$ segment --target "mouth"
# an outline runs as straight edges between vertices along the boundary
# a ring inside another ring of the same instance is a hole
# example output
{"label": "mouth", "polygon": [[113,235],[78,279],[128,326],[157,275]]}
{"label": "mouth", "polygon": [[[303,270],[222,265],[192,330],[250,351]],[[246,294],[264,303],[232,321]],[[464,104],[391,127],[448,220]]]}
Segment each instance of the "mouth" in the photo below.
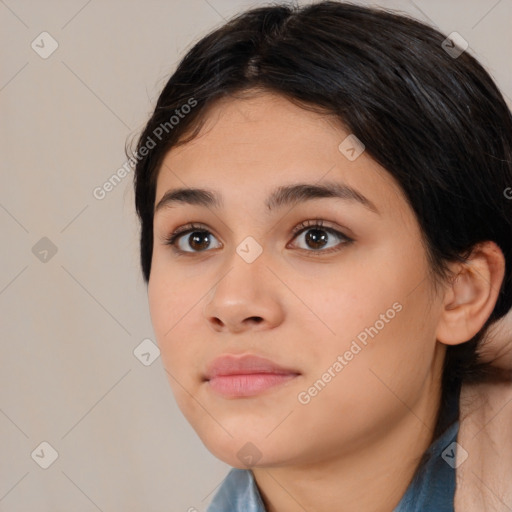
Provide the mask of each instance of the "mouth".
{"label": "mouth", "polygon": [[226,354],[215,359],[209,366],[203,379],[212,391],[226,398],[238,398],[255,396],[271,389],[276,389],[300,375],[297,370],[283,367],[267,359],[251,355],[237,356]]}

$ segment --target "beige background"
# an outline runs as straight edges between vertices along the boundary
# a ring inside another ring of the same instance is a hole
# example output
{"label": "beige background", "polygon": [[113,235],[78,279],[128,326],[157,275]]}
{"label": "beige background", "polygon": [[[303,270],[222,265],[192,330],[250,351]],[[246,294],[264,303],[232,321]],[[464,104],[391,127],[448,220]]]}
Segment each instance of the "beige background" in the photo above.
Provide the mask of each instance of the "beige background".
{"label": "beige background", "polygon": [[[0,512],[182,511],[205,509],[229,468],[206,450],[176,407],[159,357],[146,367],[133,353],[144,339],[154,339],[138,257],[138,227],[133,207],[132,172],[100,201],[92,194],[125,162],[124,145],[128,137],[134,138],[143,126],[165,82],[180,57],[193,42],[240,9],[265,2],[229,0],[88,0],[56,1],[0,0],[0,150],[1,154],[0,225],[2,240],[0,281],[1,341],[0,370]],[[512,0],[403,1],[359,2],[400,9],[437,26],[445,33],[460,32],[507,96],[512,97],[511,47]],[[51,49],[49,36],[37,37],[45,30],[58,42],[58,49],[45,60],[30,46],[35,39],[39,53]],[[51,450],[41,442],[48,442],[59,456],[46,470],[38,465],[51,460]]]}

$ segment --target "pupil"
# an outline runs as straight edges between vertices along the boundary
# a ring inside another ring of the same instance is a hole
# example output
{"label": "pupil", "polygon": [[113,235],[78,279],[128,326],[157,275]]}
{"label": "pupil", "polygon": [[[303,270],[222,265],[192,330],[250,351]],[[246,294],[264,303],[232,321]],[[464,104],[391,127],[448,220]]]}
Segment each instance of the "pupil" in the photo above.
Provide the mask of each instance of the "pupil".
{"label": "pupil", "polygon": [[312,229],[307,232],[306,237],[306,244],[311,242],[315,245],[312,246],[315,248],[323,247],[327,242],[328,237],[325,231],[317,229]]}
{"label": "pupil", "polygon": [[[192,248],[196,250],[204,250],[209,244],[209,238],[206,232],[192,232],[189,238],[189,242]],[[201,239],[207,243],[205,244],[201,244]],[[195,245],[197,242],[198,246]]]}

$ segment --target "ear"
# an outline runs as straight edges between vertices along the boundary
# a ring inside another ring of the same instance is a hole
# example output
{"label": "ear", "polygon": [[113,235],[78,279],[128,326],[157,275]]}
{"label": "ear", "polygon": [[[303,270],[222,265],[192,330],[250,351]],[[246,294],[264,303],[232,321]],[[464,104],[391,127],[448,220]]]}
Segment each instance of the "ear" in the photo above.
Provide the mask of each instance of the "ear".
{"label": "ear", "polygon": [[470,340],[480,330],[492,313],[498,298],[505,272],[505,259],[500,248],[493,241],[486,241],[475,246],[467,262],[455,264],[456,276],[446,289],[437,331],[437,340],[447,345],[457,345]]}

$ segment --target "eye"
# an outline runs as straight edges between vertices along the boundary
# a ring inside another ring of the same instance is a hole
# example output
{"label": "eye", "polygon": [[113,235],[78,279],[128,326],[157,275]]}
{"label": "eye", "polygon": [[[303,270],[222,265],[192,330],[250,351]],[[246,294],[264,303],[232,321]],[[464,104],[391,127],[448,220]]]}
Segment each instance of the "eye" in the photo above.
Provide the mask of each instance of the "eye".
{"label": "eye", "polygon": [[[342,246],[352,242],[353,240],[334,228],[323,226],[323,219],[305,221],[292,230],[295,235],[294,239],[300,237],[304,234],[306,235],[303,239],[304,244],[300,248],[315,255],[336,252],[342,249]],[[331,244],[331,242],[336,242],[338,239],[338,243]]]}
{"label": "eye", "polygon": [[[306,251],[315,255],[335,252],[341,250],[343,245],[353,242],[353,240],[334,228],[323,226],[323,221],[322,219],[304,221],[292,230],[294,240],[303,234],[306,234],[303,247],[299,247],[301,250]],[[204,252],[211,247],[211,240],[216,238],[206,226],[199,224],[190,223],[179,228],[164,239],[167,245],[171,245],[176,253],[187,253],[191,254]],[[335,242],[339,241],[333,245],[329,246],[330,242]],[[220,242],[217,248],[221,246]]]}
{"label": "eye", "polygon": [[[177,253],[191,253],[202,252],[209,248],[211,243],[211,237],[215,238],[205,226],[196,224],[189,224],[179,228],[165,238],[165,243],[172,246]],[[186,250],[187,246],[192,248],[192,250]]]}

